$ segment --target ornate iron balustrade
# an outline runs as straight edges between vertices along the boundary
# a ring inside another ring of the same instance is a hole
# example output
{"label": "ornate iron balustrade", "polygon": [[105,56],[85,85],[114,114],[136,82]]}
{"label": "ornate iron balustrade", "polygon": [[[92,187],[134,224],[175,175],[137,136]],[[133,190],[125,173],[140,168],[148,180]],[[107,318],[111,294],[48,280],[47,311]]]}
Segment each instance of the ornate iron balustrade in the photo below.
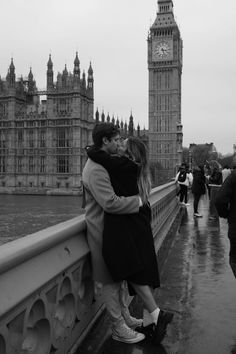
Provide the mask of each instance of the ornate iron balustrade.
{"label": "ornate iron balustrade", "polygon": [[[104,308],[101,293],[95,295],[89,258],[89,250],[86,239],[86,227],[84,216],[80,216],[71,220],[59,224],[36,233],[0,246],[0,354],[24,353],[28,354],[73,353],[91,327],[94,321]],[[179,210],[176,194],[176,183],[172,182],[156,188],[152,192],[150,199],[152,209],[154,238],[157,252],[160,247],[167,233]]]}

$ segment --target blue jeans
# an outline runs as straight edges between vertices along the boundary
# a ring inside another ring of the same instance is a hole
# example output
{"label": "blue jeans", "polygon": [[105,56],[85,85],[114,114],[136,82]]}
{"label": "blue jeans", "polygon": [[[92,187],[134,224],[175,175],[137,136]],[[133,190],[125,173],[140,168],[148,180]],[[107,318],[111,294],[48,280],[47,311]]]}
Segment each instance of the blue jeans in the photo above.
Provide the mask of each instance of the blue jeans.
{"label": "blue jeans", "polygon": [[126,284],[126,282],[122,282],[118,283],[113,283],[105,285],[103,287],[102,293],[104,302],[107,310],[110,316],[112,323],[114,327],[124,324],[125,322],[124,318],[130,316],[129,310],[128,307],[132,299],[133,298],[129,296],[128,291]]}

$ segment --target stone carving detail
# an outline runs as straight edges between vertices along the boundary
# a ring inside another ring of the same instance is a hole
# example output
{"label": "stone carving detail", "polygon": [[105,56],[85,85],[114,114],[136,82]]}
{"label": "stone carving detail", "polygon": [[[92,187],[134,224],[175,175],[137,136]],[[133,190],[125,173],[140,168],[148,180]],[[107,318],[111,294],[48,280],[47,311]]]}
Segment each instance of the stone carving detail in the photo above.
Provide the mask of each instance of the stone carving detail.
{"label": "stone carving detail", "polygon": [[23,310],[17,314],[13,313],[8,320],[5,320],[4,326],[0,327],[0,354],[7,354],[14,353],[35,354],[64,353],[72,346],[72,333],[86,314],[90,312],[94,297],[94,290],[89,260],[86,257],[74,266],[45,286],[45,288],[40,290],[40,293],[33,296],[24,302]]}
{"label": "stone carving detail", "polygon": [[48,353],[51,347],[50,342],[50,325],[48,317],[46,313],[46,306],[42,299],[38,299],[33,304],[28,313],[25,317],[25,326],[26,334],[22,343],[21,347],[24,352],[28,354],[41,354]]}

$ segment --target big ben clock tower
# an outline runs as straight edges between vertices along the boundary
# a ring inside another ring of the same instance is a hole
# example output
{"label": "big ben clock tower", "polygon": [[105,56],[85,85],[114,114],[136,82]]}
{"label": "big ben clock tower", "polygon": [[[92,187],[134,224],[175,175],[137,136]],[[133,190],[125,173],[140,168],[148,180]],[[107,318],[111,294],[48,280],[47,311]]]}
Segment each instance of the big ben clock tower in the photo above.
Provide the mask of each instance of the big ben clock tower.
{"label": "big ben clock tower", "polygon": [[148,40],[148,59],[149,81],[149,155],[152,169],[154,173],[155,184],[160,184],[169,180],[174,177],[182,158],[182,136],[181,113],[181,86],[182,64],[182,41],[179,30],[174,18],[173,9],[173,0],[158,0],[158,11],[154,22],[150,29]]}

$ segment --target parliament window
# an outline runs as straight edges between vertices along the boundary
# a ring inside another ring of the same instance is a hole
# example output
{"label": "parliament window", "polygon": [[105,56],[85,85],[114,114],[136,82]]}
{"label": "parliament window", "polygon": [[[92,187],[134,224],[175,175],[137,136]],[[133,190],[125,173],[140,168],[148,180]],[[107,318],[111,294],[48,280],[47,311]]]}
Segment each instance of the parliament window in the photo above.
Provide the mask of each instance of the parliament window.
{"label": "parliament window", "polygon": [[31,130],[29,132],[29,147],[32,148],[34,147],[34,132],[35,131]]}
{"label": "parliament window", "polygon": [[69,173],[69,156],[58,156],[57,159],[57,173]]}
{"label": "parliament window", "polygon": [[45,171],[45,156],[41,156],[40,159],[40,173],[44,173]]}
{"label": "parliament window", "polygon": [[69,147],[69,146],[68,129],[62,128],[58,128],[57,131],[57,147]]}
{"label": "parliament window", "polygon": [[45,138],[46,134],[45,135],[45,130],[42,130],[40,133],[40,147],[45,147],[46,146],[45,142]]}
{"label": "parliament window", "polygon": [[17,172],[20,173],[22,172],[22,157],[18,157],[17,162]]}
{"label": "parliament window", "polygon": [[4,173],[5,171],[6,173],[6,162],[5,157],[0,157],[0,172]]}
{"label": "parliament window", "polygon": [[35,172],[34,169],[35,171],[34,158],[30,156],[29,159],[29,172],[31,173]]}

